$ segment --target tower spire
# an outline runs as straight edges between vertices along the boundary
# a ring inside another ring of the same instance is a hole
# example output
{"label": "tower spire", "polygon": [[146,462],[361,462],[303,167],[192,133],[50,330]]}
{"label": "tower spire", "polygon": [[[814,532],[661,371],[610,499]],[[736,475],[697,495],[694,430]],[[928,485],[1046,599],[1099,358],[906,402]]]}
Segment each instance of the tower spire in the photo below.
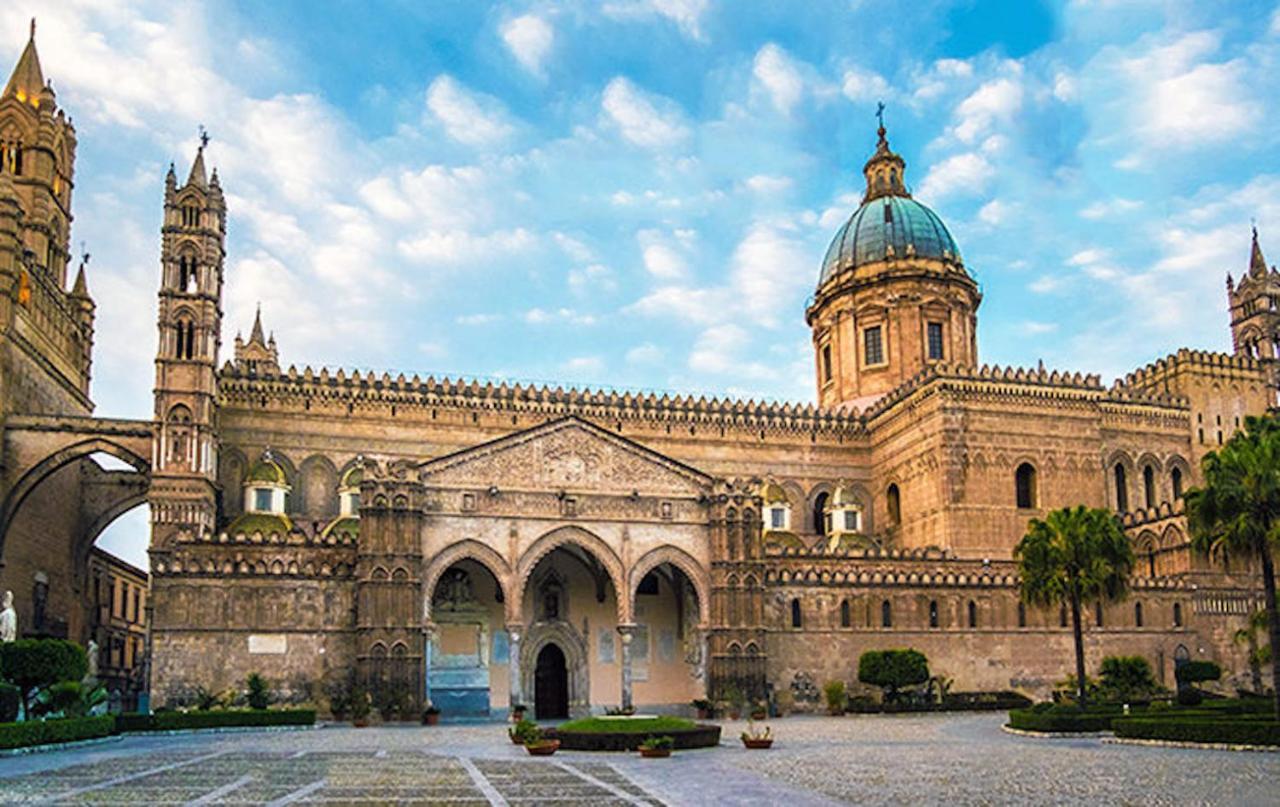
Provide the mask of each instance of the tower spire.
{"label": "tower spire", "polygon": [[19,101],[38,107],[40,95],[46,84],[41,68],[34,40],[35,32],[35,18],[31,19],[29,39],[0,97],[16,96]]}
{"label": "tower spire", "polygon": [[259,303],[256,310],[255,319],[251,332],[250,343],[255,343],[265,345],[264,330],[261,321],[261,304]]}
{"label": "tower spire", "polygon": [[1265,260],[1259,244],[1257,228],[1255,224],[1252,229],[1252,236],[1251,255],[1249,273],[1255,276],[1263,276],[1267,273],[1267,268]]}
{"label": "tower spire", "polygon": [[863,202],[884,196],[898,196],[909,197],[910,193],[906,189],[904,180],[905,164],[902,158],[891,150],[887,138],[887,131],[884,124],[885,103],[881,102],[877,104],[876,116],[878,123],[877,133],[878,139],[875,152],[865,165],[863,169],[867,184]]}

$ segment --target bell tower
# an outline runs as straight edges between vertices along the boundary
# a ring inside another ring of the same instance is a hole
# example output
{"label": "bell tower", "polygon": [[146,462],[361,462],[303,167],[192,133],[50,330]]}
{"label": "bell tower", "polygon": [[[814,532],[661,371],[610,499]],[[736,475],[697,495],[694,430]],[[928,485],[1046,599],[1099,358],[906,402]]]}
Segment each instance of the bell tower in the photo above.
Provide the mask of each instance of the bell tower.
{"label": "bell tower", "polygon": [[158,341],[154,395],[155,440],[151,495],[153,530],[152,553],[165,550],[180,532],[192,535],[214,530],[217,498],[216,365],[219,352],[222,314],[221,304],[225,251],[225,203],[215,170],[211,179],[206,176],[204,153],[208,138],[204,134],[186,182],[179,187],[172,165],[166,177],[162,233],[161,278],[158,300]]}
{"label": "bell tower", "polygon": [[1268,368],[1274,395],[1276,389],[1280,389],[1280,274],[1275,267],[1268,268],[1260,246],[1257,228],[1252,229],[1251,255],[1248,268],[1237,285],[1230,274],[1226,277],[1233,347],[1236,355],[1245,355],[1259,360]]}

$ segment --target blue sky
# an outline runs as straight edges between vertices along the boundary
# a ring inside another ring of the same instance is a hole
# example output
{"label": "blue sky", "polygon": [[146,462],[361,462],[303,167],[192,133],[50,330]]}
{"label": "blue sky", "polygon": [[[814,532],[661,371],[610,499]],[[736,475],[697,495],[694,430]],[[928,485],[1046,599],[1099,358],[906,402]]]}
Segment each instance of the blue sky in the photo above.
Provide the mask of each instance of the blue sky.
{"label": "blue sky", "polygon": [[113,3],[16,0],[0,10],[0,58],[15,62],[34,14],[42,63],[79,132],[73,237],[93,254],[88,284],[99,305],[94,394],[101,415],[149,417],[162,176],[171,159],[185,176],[202,123],[213,136],[208,159],[219,167],[230,206],[224,352],[260,301],[285,362],[812,401],[811,350],[802,312],[828,241],[860,199],[862,164],[874,146],[874,104],[884,99],[892,146],[905,157],[913,193],[943,217],[984,290],[978,342],[983,361],[1118,374],[1181,347],[1228,348],[1223,277],[1247,266],[1250,221],[1256,220],[1270,260],[1280,251],[1279,13],[1274,2],[806,2],[789,3],[638,0],[568,3]]}

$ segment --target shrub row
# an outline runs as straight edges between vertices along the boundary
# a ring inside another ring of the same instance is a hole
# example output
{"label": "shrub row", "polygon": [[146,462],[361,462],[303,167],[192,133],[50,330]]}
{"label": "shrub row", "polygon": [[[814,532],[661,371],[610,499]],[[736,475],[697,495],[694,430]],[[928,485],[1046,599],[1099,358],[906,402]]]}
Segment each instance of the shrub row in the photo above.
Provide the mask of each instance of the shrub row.
{"label": "shrub row", "polygon": [[8,749],[53,743],[63,743],[105,737],[114,733],[116,724],[113,715],[44,721],[34,721],[0,724],[0,748]]}
{"label": "shrub row", "polygon": [[879,703],[869,699],[850,699],[846,708],[847,712],[861,714],[935,712],[968,711],[1003,711],[1029,707],[1033,704],[1030,699],[1018,693],[1011,692],[966,692],[949,694],[943,703],[927,703],[893,702]]}
{"label": "shrub row", "polygon": [[123,714],[117,716],[118,731],[125,732],[163,731],[211,728],[314,725],[317,712],[311,709],[271,710],[238,710],[180,712],[176,711],[164,711],[151,714]]}
{"label": "shrub row", "polygon": [[1147,717],[1133,718],[1115,718],[1111,724],[1117,736],[1124,738],[1188,742],[1280,746],[1280,722],[1261,719],[1237,719],[1228,720],[1199,718],[1161,719]]}
{"label": "shrub row", "polygon": [[1036,711],[1032,709],[1014,709],[1009,712],[1009,726],[1018,730],[1055,733],[1092,732],[1108,731],[1118,712],[1082,712],[1078,710],[1066,711]]}
{"label": "shrub row", "polygon": [[[569,731],[558,728],[545,730],[542,735],[545,739],[560,739],[562,749],[593,751],[634,751],[649,737],[658,735],[629,732]],[[720,743],[721,726],[716,725],[698,724],[692,728],[663,731],[661,736],[671,736],[675,749],[685,749],[713,747]]]}

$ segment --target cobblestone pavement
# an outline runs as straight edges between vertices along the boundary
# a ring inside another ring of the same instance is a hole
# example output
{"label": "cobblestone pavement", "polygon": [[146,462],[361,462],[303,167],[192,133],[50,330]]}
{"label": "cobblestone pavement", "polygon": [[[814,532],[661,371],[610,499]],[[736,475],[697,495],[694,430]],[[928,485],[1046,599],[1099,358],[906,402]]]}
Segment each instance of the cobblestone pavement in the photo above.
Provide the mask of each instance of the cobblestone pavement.
{"label": "cobblestone pavement", "polygon": [[139,736],[64,751],[0,758],[0,803],[197,804],[383,803],[473,805],[713,805],[948,804],[1280,804],[1280,755],[1106,745],[1095,739],[1043,740],[1011,736],[1000,732],[1001,714],[915,717],[793,717],[772,722],[776,746],[768,752],[746,752],[735,740],[743,724],[725,723],[724,742],[718,749],[678,752],[668,760],[641,760],[637,755],[561,752],[549,759],[532,759],[506,739],[502,725],[370,728],[328,727],[305,731]]}

